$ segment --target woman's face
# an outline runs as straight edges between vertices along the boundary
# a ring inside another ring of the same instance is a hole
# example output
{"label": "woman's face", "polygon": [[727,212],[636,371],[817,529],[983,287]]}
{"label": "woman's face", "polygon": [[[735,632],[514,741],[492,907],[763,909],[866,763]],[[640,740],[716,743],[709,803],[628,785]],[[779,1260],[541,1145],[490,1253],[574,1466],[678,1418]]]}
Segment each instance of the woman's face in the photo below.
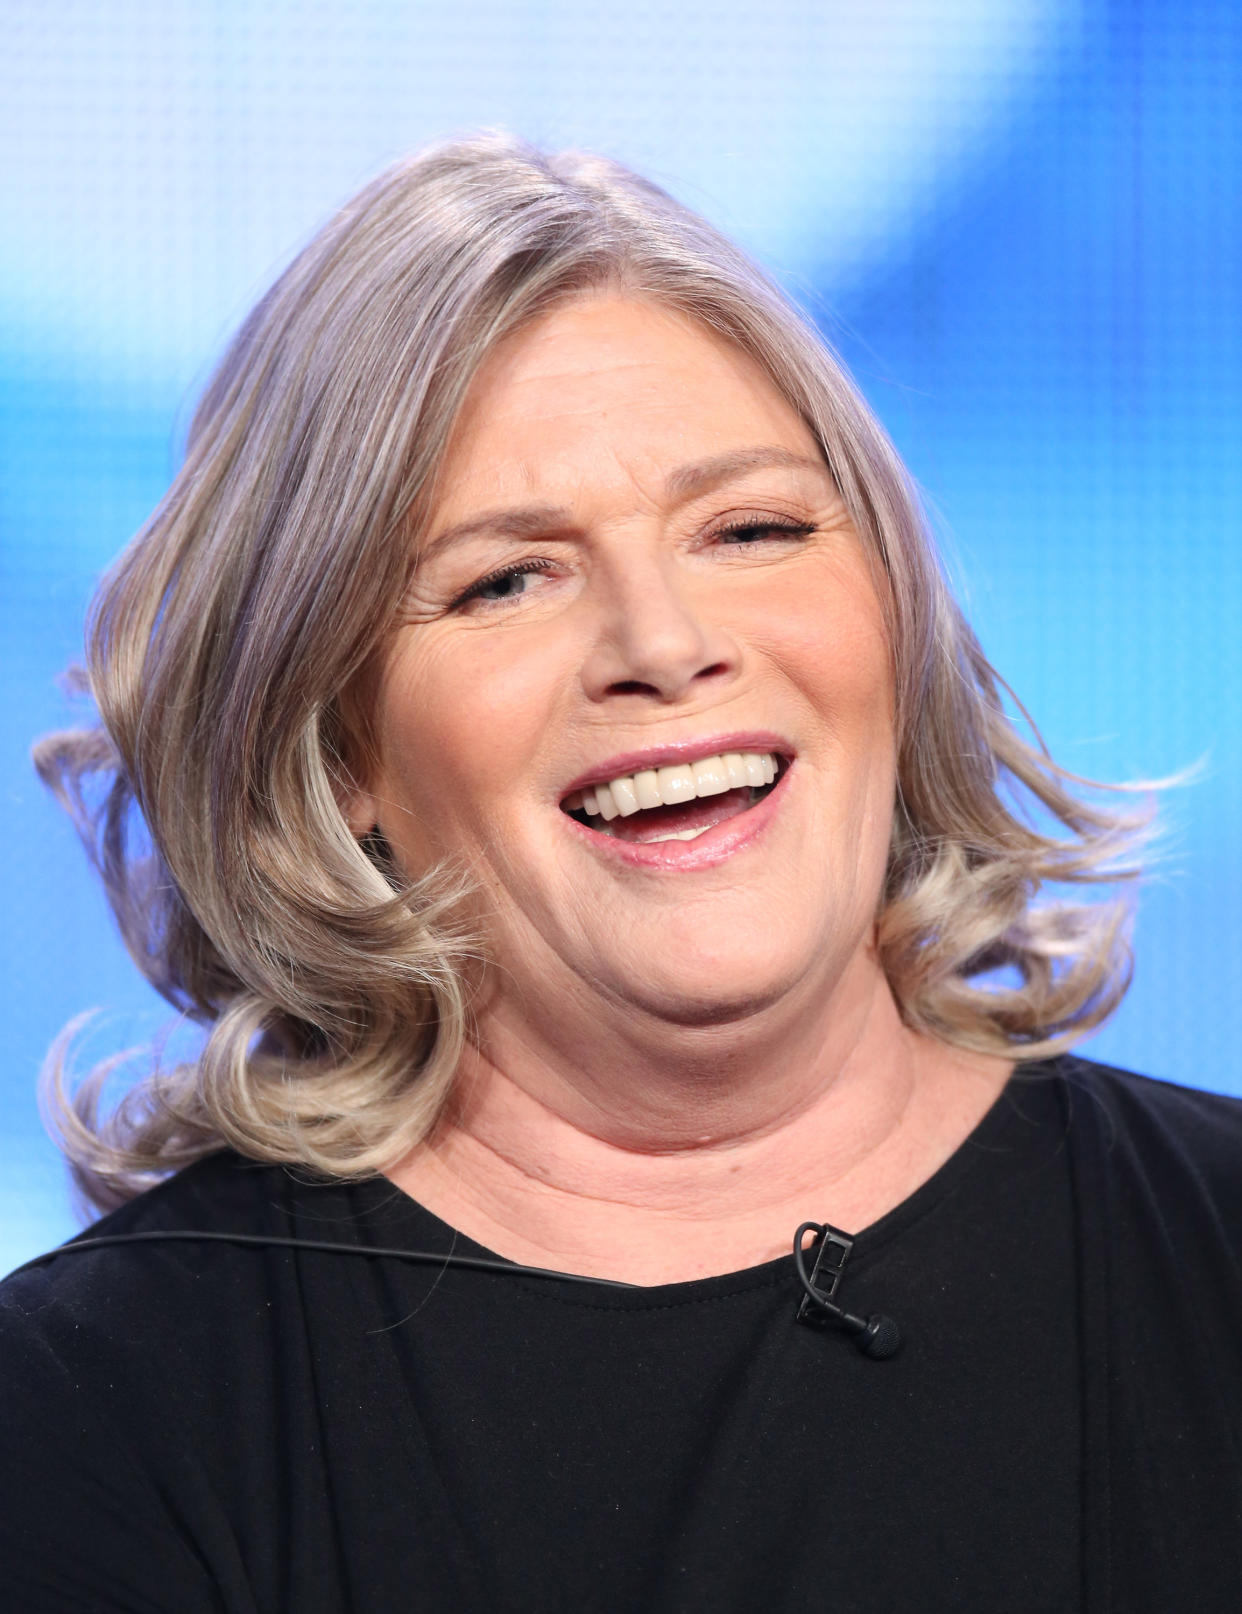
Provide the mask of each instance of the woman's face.
{"label": "woman's face", "polygon": [[[800,989],[830,992],[869,940],[888,849],[895,786],[893,684],[881,607],[865,556],[809,428],[750,359],[688,320],[644,301],[601,292],[564,303],[499,346],[472,384],[441,474],[407,615],[376,681],[377,765],[349,814],[356,833],[377,824],[411,875],[448,855],[470,867],[483,894],[482,921],[500,987],[547,1008],[608,998],[684,1024],[724,1022]],[[776,786],[753,788],[745,757],[776,758]],[[582,787],[620,779],[603,803]]]}

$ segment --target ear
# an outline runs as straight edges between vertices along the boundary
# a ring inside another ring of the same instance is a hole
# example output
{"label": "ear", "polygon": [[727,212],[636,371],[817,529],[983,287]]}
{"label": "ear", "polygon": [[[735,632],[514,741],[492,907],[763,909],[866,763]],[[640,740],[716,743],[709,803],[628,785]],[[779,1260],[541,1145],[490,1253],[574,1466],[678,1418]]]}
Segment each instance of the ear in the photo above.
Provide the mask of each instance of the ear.
{"label": "ear", "polygon": [[357,839],[365,838],[378,824],[380,797],[377,791],[378,762],[365,757],[361,746],[351,736],[343,735],[336,742],[330,766],[330,775],[333,794],[352,835]]}
{"label": "ear", "polygon": [[342,810],[351,832],[357,840],[364,838],[377,826],[378,816],[378,801],[370,793],[356,788],[342,803]]}
{"label": "ear", "polygon": [[377,826],[379,815],[379,798],[374,791],[380,764],[369,716],[373,709],[375,668],[369,667],[354,678],[337,699],[331,733],[333,786],[340,808],[352,835],[362,840]]}
{"label": "ear", "polygon": [[328,767],[332,792],[352,835],[357,839],[366,837],[377,824],[380,798],[376,792],[375,775],[378,771],[377,763],[366,763],[360,745],[345,732],[336,737]]}

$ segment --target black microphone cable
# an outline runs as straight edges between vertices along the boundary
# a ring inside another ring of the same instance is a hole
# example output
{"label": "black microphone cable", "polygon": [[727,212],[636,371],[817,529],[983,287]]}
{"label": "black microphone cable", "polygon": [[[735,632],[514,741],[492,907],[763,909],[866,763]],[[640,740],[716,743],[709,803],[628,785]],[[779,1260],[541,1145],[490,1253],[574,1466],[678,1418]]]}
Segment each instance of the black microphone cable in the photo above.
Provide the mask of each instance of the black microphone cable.
{"label": "black microphone cable", "polygon": [[19,1265],[7,1276],[14,1276],[63,1255],[85,1250],[142,1242],[216,1242],[252,1247],[270,1247],[313,1250],[327,1253],[388,1258],[423,1264],[466,1267],[470,1269],[629,1289],[642,1287],[630,1283],[521,1265],[517,1263],[481,1257],[291,1237],[215,1230],[172,1229],[86,1237],[69,1242]]}
{"label": "black microphone cable", "polygon": [[[63,1255],[120,1245],[163,1242],[223,1243],[255,1248],[303,1249],[334,1254],[376,1257],[445,1267],[454,1266],[475,1270],[632,1290],[644,1287],[629,1282],[563,1272],[483,1257],[273,1235],[217,1230],[169,1229],[83,1237],[46,1252],[16,1267],[8,1276],[31,1270]],[[892,1319],[878,1314],[866,1319],[853,1315],[836,1304],[833,1298],[854,1240],[825,1224],[806,1222],[799,1227],[793,1245],[795,1269],[804,1294],[797,1316],[798,1321],[829,1321],[849,1332],[863,1353],[878,1360],[893,1355],[900,1345],[900,1333]],[[809,1230],[818,1235],[818,1256],[813,1274],[807,1273],[803,1240]],[[827,1292],[815,1286],[821,1272],[832,1276]]]}

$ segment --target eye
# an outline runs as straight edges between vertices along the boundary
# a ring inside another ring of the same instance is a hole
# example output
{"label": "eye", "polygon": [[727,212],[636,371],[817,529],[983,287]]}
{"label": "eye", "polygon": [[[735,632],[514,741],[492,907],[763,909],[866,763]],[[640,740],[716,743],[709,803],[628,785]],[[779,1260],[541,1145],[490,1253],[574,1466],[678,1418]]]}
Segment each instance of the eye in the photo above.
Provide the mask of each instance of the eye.
{"label": "eye", "polygon": [[745,518],[717,530],[713,537],[728,547],[751,547],[765,540],[785,541],[801,539],[811,535],[816,529],[810,524],[774,520],[769,518]]}
{"label": "eye", "polygon": [[537,558],[500,568],[475,582],[452,601],[451,608],[456,609],[476,601],[485,606],[502,606],[521,597],[529,592],[525,579],[534,575],[551,571],[553,562]]}

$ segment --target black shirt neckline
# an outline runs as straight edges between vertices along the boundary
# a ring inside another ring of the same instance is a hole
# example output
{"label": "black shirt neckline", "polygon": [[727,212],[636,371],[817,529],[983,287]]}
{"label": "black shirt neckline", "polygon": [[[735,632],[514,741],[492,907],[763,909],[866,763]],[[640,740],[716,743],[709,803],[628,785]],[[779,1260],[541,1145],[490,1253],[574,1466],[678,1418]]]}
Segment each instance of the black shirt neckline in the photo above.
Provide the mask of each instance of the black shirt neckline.
{"label": "black shirt neckline", "polygon": [[[790,1284],[793,1271],[792,1250],[793,1225],[790,1229],[791,1253],[727,1273],[667,1283],[619,1288],[601,1282],[597,1288],[577,1282],[530,1278],[523,1281],[520,1266],[453,1227],[385,1177],[357,1184],[363,1198],[359,1208],[367,1218],[383,1225],[383,1237],[389,1241],[398,1230],[410,1245],[454,1254],[475,1256],[515,1266],[514,1280],[530,1290],[562,1302],[626,1310],[659,1309],[750,1293],[765,1287]],[[1058,1072],[1057,1060],[1019,1063],[989,1108],[945,1162],[898,1204],[857,1233],[842,1229],[855,1240],[850,1260],[853,1271],[870,1262],[917,1223],[929,1216],[966,1182],[978,1166],[1007,1145],[1010,1132],[1022,1115],[1020,1096],[1037,1084],[1049,1085]],[[805,1220],[817,1219],[816,1207],[808,1206]]]}

